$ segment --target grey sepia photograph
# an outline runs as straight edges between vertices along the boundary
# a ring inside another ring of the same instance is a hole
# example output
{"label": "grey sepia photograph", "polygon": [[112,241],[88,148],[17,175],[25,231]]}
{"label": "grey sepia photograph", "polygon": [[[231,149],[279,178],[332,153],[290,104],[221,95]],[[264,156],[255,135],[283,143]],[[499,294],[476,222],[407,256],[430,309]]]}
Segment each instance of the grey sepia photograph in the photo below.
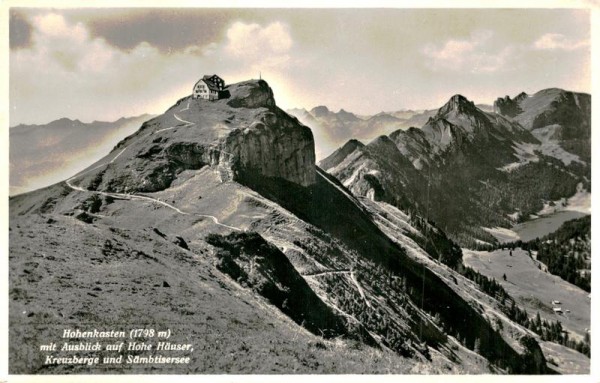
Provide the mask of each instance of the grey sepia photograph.
{"label": "grey sepia photograph", "polygon": [[13,375],[221,375],[226,374],[591,375],[592,13],[598,9],[589,8],[76,8],[24,7],[15,2],[5,7],[8,33],[8,236],[8,374]]}

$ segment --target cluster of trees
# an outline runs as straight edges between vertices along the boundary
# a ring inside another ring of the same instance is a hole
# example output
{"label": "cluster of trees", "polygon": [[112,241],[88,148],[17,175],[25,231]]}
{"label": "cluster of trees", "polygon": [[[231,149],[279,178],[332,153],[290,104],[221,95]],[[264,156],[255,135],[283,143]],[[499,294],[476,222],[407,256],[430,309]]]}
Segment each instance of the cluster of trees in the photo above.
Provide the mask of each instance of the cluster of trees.
{"label": "cluster of trees", "polygon": [[586,291],[591,292],[591,275],[590,271],[591,259],[591,216],[587,216],[582,218],[569,221],[563,224],[559,230],[547,236],[542,240],[533,241],[529,244],[529,248],[538,251],[538,259],[546,264],[550,272],[579,287]]}
{"label": "cluster of trees", "polygon": [[530,328],[530,319],[527,312],[516,305],[515,301],[511,297],[510,300],[504,302],[503,311],[511,320],[517,323],[526,328]]}
{"label": "cluster of trees", "polygon": [[416,215],[412,215],[410,219],[410,224],[418,230],[423,236],[416,235],[409,232],[405,233],[431,256],[440,262],[445,264],[455,270],[462,262],[462,251],[459,245],[450,240],[443,231],[438,229],[434,223]]}
{"label": "cluster of trees", "polygon": [[103,202],[101,197],[98,194],[94,194],[82,202],[81,206],[81,210],[87,211],[91,213],[97,213],[99,212]]}
{"label": "cluster of trees", "polygon": [[[586,178],[589,167],[570,165],[567,170],[559,160],[539,154],[540,161],[524,165],[510,172],[502,172],[491,166],[460,164],[448,164],[442,168],[445,174],[452,174],[453,177],[431,174],[430,197],[426,200],[416,198],[419,203],[418,215],[427,216],[434,221],[454,240],[465,246],[472,247],[474,237],[491,243],[494,239],[490,234],[482,230],[481,227],[507,226],[511,223],[506,216],[520,210],[519,221],[523,221],[543,208],[543,201],[554,200],[573,195],[576,191],[579,182],[589,189],[590,185]],[[492,154],[504,159],[507,153],[500,152]],[[531,188],[533,181],[537,187]]]}
{"label": "cluster of trees", "polygon": [[561,247],[552,246],[552,244],[546,244],[538,251],[538,259],[546,264],[550,273],[556,275],[588,292],[591,292],[591,274],[584,270],[589,268],[584,255],[574,254],[570,251],[566,251]]}
{"label": "cluster of trees", "polygon": [[[505,174],[506,178],[494,179],[490,180],[490,187],[485,190],[486,194],[497,196],[497,203],[489,207],[505,214],[510,214],[517,210],[521,212],[518,221],[524,221],[529,219],[530,214],[534,214],[543,208],[543,201],[555,200],[575,194],[578,183],[582,182],[587,186],[588,182],[581,176],[585,174],[576,174],[572,168],[569,172],[564,169],[564,164],[555,158],[544,156],[538,153],[541,158],[539,162],[531,163],[521,166],[516,170]],[[536,187],[531,187],[533,179]]]}
{"label": "cluster of trees", "polygon": [[460,271],[463,276],[476,283],[480,288],[483,292],[492,297],[495,298],[503,304],[507,301],[511,301],[512,299],[509,295],[499,283],[493,278],[489,278],[482,274],[467,266],[463,266]]}
{"label": "cluster of trees", "polygon": [[550,322],[540,318],[539,311],[533,320],[528,321],[528,328],[541,336],[542,339],[546,341],[550,341],[558,343],[575,350],[590,357],[590,339],[588,332],[582,341],[578,341],[574,339],[570,339],[568,333],[563,330],[562,325],[560,321]]}

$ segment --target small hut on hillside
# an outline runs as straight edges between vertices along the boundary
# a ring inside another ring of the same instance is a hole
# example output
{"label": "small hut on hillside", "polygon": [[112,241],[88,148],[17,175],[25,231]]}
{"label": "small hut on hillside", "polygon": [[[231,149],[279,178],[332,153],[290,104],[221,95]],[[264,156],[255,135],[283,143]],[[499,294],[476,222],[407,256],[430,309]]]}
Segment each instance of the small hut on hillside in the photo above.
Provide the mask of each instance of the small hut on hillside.
{"label": "small hut on hillside", "polygon": [[216,100],[223,97],[222,96],[225,85],[224,80],[215,74],[213,75],[205,75],[194,85],[193,92],[193,98],[195,99],[200,98],[210,100]]}

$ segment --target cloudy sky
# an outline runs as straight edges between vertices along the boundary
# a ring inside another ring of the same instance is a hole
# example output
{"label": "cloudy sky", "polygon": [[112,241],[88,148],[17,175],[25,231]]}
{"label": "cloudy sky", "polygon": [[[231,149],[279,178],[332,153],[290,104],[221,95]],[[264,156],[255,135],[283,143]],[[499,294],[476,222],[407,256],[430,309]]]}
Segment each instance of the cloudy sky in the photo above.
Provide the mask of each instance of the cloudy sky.
{"label": "cloudy sky", "polygon": [[584,10],[407,9],[66,9],[11,8],[10,13],[9,126],[21,123],[45,123],[61,117],[77,118],[83,121],[108,120],[145,113],[161,113],[180,98],[190,94],[194,82],[204,74],[217,73],[229,83],[258,77],[260,72],[274,90],[277,103],[281,108],[327,106],[335,110],[343,108],[363,115],[408,108],[417,109],[439,107],[453,94],[460,93],[479,103],[491,103],[496,97],[556,87],[585,92],[591,92],[590,35],[590,13]]}

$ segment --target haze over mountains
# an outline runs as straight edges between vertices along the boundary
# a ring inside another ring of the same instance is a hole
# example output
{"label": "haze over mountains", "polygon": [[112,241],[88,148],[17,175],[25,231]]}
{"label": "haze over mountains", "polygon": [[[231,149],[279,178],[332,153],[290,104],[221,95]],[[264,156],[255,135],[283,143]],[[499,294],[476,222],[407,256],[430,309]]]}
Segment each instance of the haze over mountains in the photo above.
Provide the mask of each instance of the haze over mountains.
{"label": "haze over mountains", "polygon": [[351,138],[363,140],[370,140],[382,134],[388,134],[397,129],[405,129],[411,126],[421,126],[433,111],[416,111],[408,110],[388,113],[383,112],[370,116],[356,115],[343,109],[335,113],[324,106],[317,106],[309,111],[305,109],[293,109],[286,111],[296,117],[304,124],[311,127],[317,143],[317,159],[322,159],[333,152],[336,148]]}
{"label": "haze over mountains", "polygon": [[[495,240],[482,227],[512,223],[506,213],[535,211],[545,198],[571,196],[578,185],[589,186],[589,164],[576,153],[577,159],[556,158],[559,149],[537,152],[544,144],[558,146],[585,140],[560,121],[562,99],[535,103],[547,122],[558,126],[545,144],[512,117],[482,110],[458,94],[428,117],[422,129],[404,129],[398,125],[403,117],[384,114],[365,119],[344,111],[334,113],[321,106],[304,116],[337,128],[328,136],[343,140],[344,134],[366,134],[366,130],[396,130],[365,144],[353,139],[316,166],[315,141],[311,127],[277,107],[272,90],[264,80],[252,80],[227,86],[227,98],[213,101],[183,97],[163,114],[145,121],[137,131],[120,141],[106,156],[61,183],[10,198],[10,334],[10,373],[97,373],[91,366],[45,365],[38,344],[55,336],[56,325],[116,327],[149,319],[156,328],[173,328],[173,339],[194,343],[190,364],[164,368],[151,365],[123,365],[120,372],[129,373],[558,373],[586,373],[589,369],[589,342],[585,338],[589,322],[589,303],[583,294],[575,324],[553,314],[548,302],[525,306],[521,297],[511,297],[502,284],[465,266],[460,244]],[[537,268],[542,264],[521,250],[513,255]],[[532,195],[518,196],[532,187],[518,183],[523,178],[540,185]],[[585,96],[577,97],[575,105],[585,105]],[[585,120],[585,108],[573,110]],[[518,104],[525,114],[529,104]],[[543,313],[537,322],[535,308]]]}
{"label": "haze over mountains", "polygon": [[145,114],[137,117],[122,118],[113,122],[96,121],[89,123],[63,118],[44,125],[19,125],[9,128],[10,149],[10,195],[17,194],[44,187],[64,179],[104,156],[119,140],[137,130],[142,122],[150,118],[150,115]]}

